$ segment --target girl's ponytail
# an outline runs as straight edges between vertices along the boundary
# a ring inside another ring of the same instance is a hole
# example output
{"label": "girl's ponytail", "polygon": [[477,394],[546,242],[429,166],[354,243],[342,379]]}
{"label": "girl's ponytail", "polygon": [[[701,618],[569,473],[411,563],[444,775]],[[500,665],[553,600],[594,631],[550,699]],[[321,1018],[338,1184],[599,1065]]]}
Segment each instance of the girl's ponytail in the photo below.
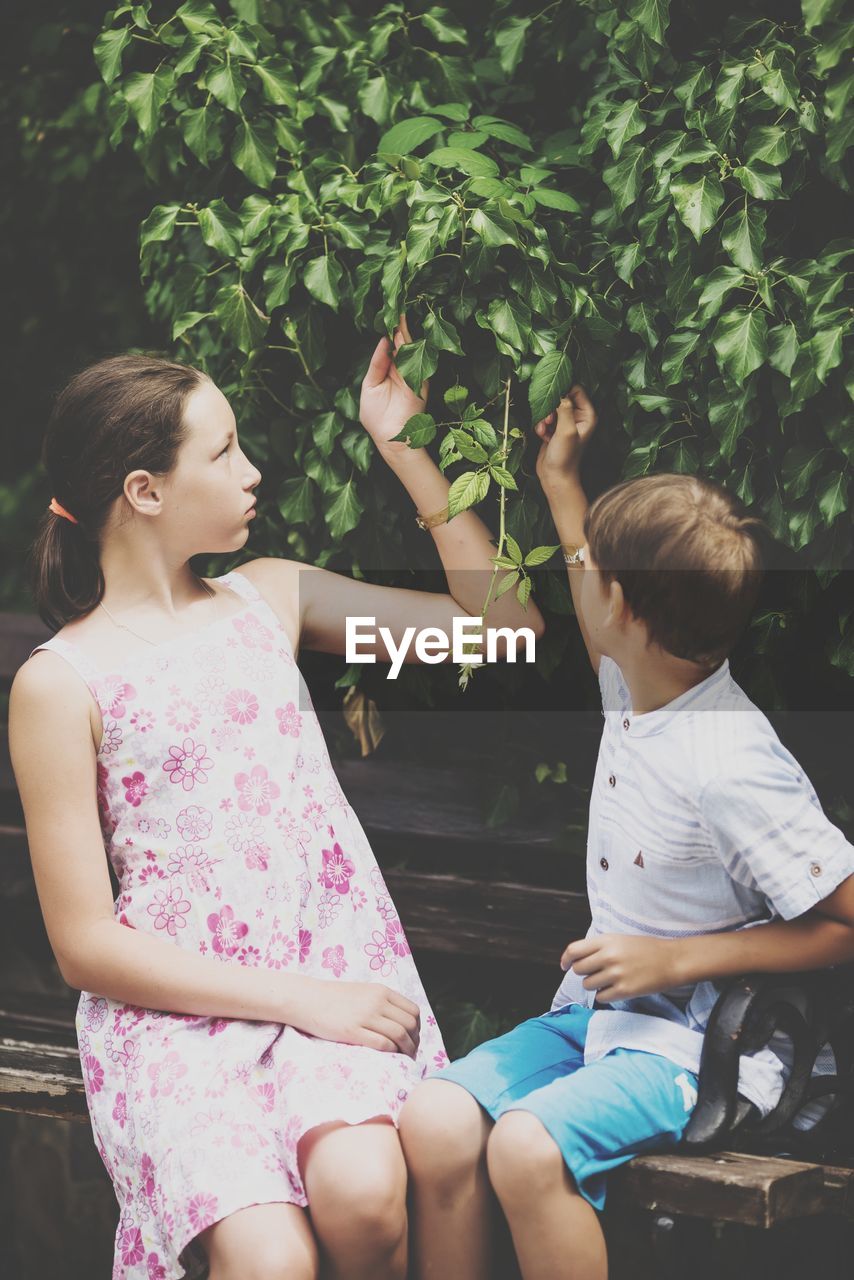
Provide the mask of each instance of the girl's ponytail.
{"label": "girl's ponytail", "polygon": [[187,398],[207,376],[195,368],[152,356],[131,354],[106,358],[78,372],[56,398],[46,431],[41,457],[55,501],[73,515],[76,523],[50,509],[45,512],[30,550],[32,588],[39,615],[54,630],[95,608],[103,595],[104,579],[100,564],[101,543],[116,501],[122,494],[127,473],[142,469],[161,476],[172,470],[186,432],[183,414]]}

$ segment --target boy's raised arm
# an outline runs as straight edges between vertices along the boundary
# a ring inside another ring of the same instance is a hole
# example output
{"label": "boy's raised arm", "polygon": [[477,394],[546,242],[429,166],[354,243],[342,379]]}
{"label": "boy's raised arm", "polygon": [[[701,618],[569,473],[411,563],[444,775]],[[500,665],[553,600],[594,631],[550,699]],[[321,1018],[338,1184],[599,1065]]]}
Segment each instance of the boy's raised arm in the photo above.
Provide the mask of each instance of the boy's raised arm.
{"label": "boy's raised arm", "polygon": [[[561,401],[558,408],[537,424],[534,429],[541,441],[536,467],[537,474],[551,511],[560,542],[565,549],[585,545],[584,520],[589,505],[580,478],[581,460],[585,446],[597,423],[596,411],[583,388],[575,384]],[[592,642],[584,621],[581,599],[581,576],[585,568],[584,562],[567,563],[570,588],[579,625],[594,670],[598,672],[600,656]]]}

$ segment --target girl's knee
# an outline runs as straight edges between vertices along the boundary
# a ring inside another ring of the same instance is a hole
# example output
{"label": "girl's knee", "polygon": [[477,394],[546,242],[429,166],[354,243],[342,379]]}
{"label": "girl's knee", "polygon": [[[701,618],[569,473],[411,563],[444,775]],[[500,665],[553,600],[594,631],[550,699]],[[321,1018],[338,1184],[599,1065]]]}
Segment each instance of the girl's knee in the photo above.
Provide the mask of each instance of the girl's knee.
{"label": "girl's knee", "polygon": [[316,1241],[304,1211],[295,1206],[274,1203],[249,1206],[226,1217],[200,1233],[198,1240],[210,1264],[210,1280],[316,1280],[319,1275],[319,1257]]}
{"label": "girl's knee", "polygon": [[558,1146],[540,1121],[531,1113],[519,1110],[507,1112],[496,1122],[488,1143],[487,1162],[490,1180],[497,1195],[502,1202],[522,1203],[528,1200],[538,1200],[542,1194],[568,1178],[566,1166]]}
{"label": "girl's knee", "polygon": [[492,1122],[474,1098],[458,1084],[435,1079],[423,1083],[414,1090],[404,1105],[399,1119],[401,1143],[412,1178],[418,1180],[442,1181],[453,1180],[480,1164],[484,1158]]}
{"label": "girl's knee", "polygon": [[344,1248],[353,1247],[362,1253],[367,1246],[380,1258],[395,1251],[405,1235],[407,1226],[405,1169],[387,1169],[366,1167],[357,1173],[352,1173],[345,1179],[338,1177],[316,1177],[312,1185],[310,1207],[315,1230],[322,1245],[337,1254]]}

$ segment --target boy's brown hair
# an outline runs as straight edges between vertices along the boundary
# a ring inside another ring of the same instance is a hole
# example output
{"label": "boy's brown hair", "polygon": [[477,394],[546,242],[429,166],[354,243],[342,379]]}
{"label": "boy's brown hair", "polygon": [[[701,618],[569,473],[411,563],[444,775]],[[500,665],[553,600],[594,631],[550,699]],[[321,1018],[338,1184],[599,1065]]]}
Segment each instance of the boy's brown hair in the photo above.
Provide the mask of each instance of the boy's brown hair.
{"label": "boy's brown hair", "polygon": [[646,624],[650,639],[672,655],[711,667],[717,665],[729,654],[748,621],[758,593],[763,567],[763,543],[770,535],[762,520],[749,514],[743,503],[718,485],[703,478],[679,474],[658,474],[622,482],[601,495],[588,510],[584,526],[586,542],[604,584],[616,578],[634,615]]}

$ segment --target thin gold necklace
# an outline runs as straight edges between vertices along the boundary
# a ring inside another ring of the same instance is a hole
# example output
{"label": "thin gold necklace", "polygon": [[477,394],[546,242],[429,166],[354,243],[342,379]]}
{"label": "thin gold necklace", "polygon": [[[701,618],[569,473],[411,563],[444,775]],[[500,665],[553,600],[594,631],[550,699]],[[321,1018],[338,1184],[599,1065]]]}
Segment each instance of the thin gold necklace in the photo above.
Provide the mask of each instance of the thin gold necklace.
{"label": "thin gold necklace", "polygon": [[[140,639],[153,646],[163,642],[150,640],[118,620],[101,600],[99,603],[113,623],[118,627],[127,631]],[[203,579],[199,578],[198,580],[215,602],[216,594]],[[216,618],[216,606],[214,602],[212,609],[212,613],[211,622]]]}

